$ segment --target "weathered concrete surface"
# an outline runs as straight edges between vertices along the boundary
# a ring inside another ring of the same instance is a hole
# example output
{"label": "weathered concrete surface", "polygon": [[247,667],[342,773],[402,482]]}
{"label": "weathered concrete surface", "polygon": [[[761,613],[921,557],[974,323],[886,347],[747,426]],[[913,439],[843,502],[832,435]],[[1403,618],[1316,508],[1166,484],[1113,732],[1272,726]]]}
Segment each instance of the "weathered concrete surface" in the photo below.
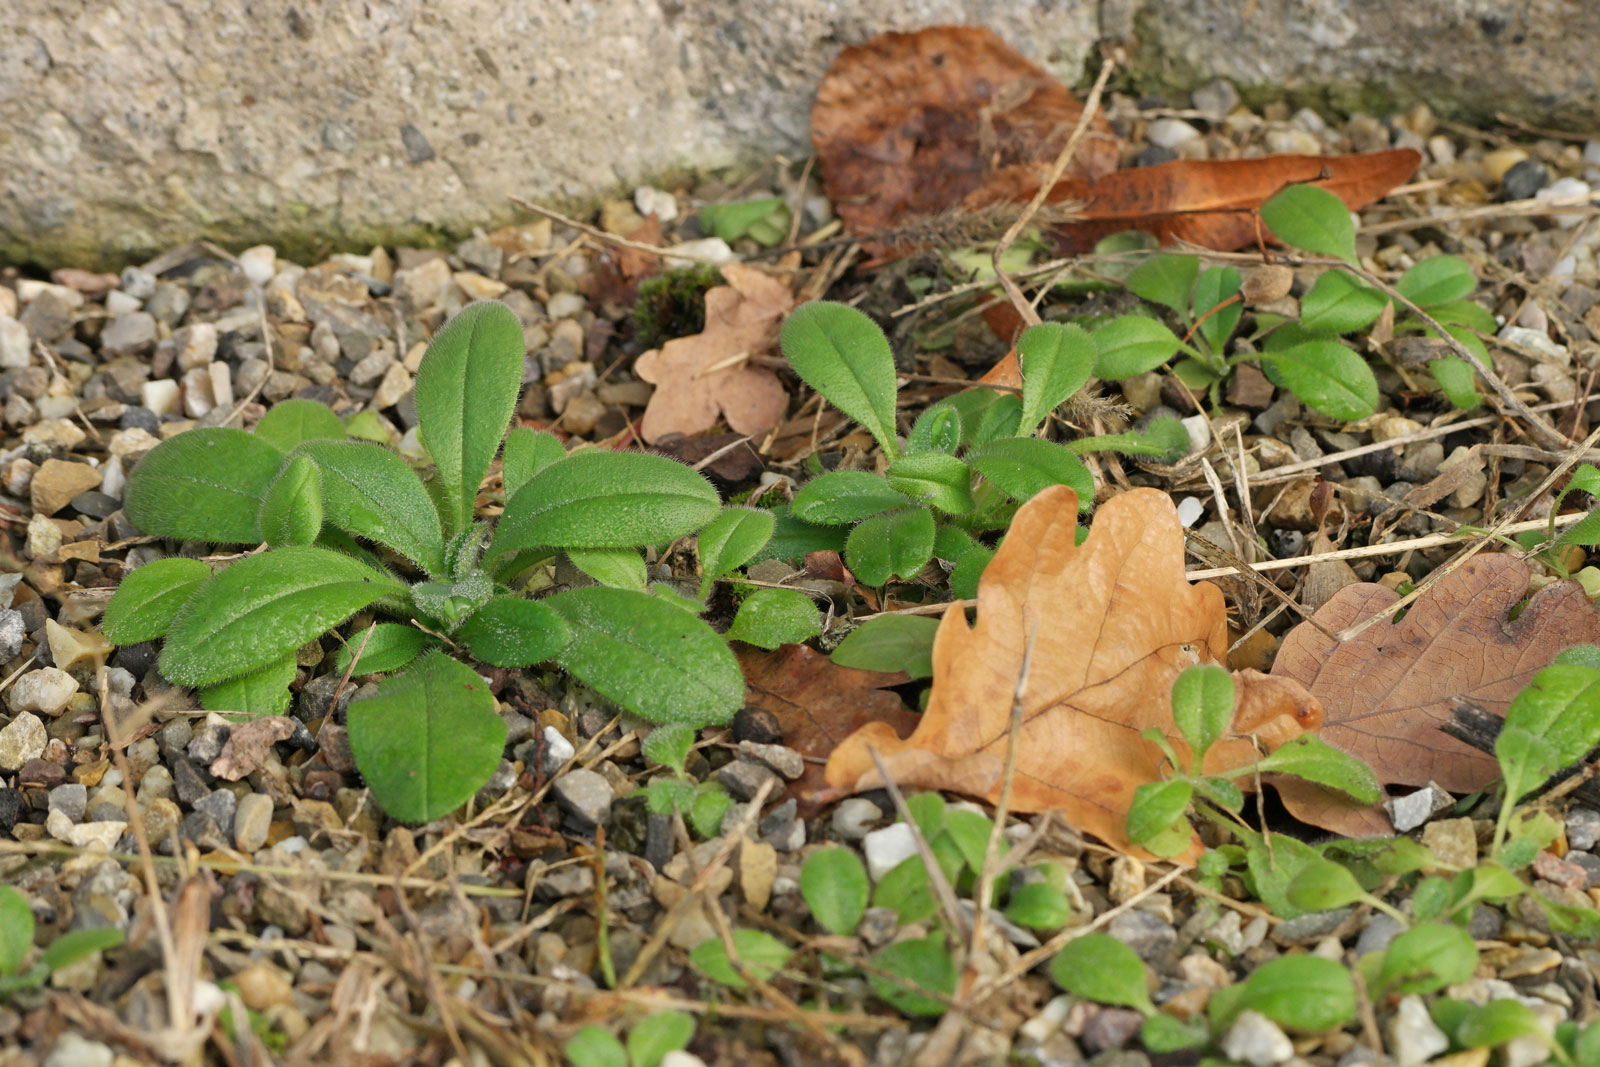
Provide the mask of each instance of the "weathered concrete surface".
{"label": "weathered concrete surface", "polygon": [[236,247],[266,239],[291,252],[435,238],[509,218],[508,194],[571,202],[685,169],[702,170],[805,148],[808,110],[817,81],[840,48],[886,30],[968,20],[985,24],[1064,80],[1076,83],[1097,37],[1132,37],[1142,83],[1172,86],[1228,75],[1246,89],[1286,86],[1342,105],[1428,101],[1440,112],[1511,110],[1534,120],[1600,124],[1595,55],[1600,53],[1600,4],[1566,0],[1077,0],[799,0],[759,6],[746,0],[288,0],[7,0],[0,36],[0,262],[107,263],[203,235]]}

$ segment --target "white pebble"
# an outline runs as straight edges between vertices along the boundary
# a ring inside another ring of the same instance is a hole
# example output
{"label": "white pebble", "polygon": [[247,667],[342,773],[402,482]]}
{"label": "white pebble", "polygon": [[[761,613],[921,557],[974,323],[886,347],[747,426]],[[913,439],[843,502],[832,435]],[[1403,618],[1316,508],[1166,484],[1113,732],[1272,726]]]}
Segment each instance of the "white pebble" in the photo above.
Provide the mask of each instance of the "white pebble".
{"label": "white pebble", "polygon": [[1147,140],[1152,144],[1165,149],[1174,150],[1182,143],[1200,137],[1200,132],[1195,127],[1184,121],[1172,118],[1161,118],[1150,123],[1146,132]]}
{"label": "white pebble", "polygon": [[29,366],[31,343],[28,330],[21,322],[10,316],[0,316],[0,368],[23,368]]}
{"label": "white pebble", "polygon": [[[1589,184],[1576,178],[1564,177],[1539,190],[1535,195],[1535,199],[1544,200],[1577,197],[1588,197],[1591,191]],[[1580,224],[1587,217],[1583,212],[1554,214],[1553,218],[1560,227],[1570,229]]]}
{"label": "white pebble", "polygon": [[129,313],[140,310],[143,306],[141,301],[121,290],[111,290],[106,294],[105,303],[107,311],[114,315]]}
{"label": "white pebble", "polygon": [[271,280],[276,270],[276,252],[273,247],[266,245],[258,245],[241,252],[238,257],[238,261],[246,276],[253,285],[264,285]]}
{"label": "white pebble", "polygon": [[704,1061],[699,1057],[685,1050],[678,1049],[667,1052],[659,1062],[659,1067],[706,1067]]}
{"label": "white pebble", "polygon": [[56,667],[45,667],[30,671],[18,678],[6,695],[7,704],[14,712],[34,711],[53,716],[59,714],[67,705],[78,690],[78,684],[70,675]]}
{"label": "white pebble", "polygon": [[662,223],[672,222],[678,215],[679,211],[676,198],[672,193],[650,186],[641,186],[634,191],[634,202],[637,210],[643,217],[654,213]]}
{"label": "white pebble", "polygon": [[1179,501],[1177,507],[1177,514],[1181,525],[1186,528],[1191,527],[1204,516],[1204,505],[1198,497],[1188,496]]}
{"label": "white pebble", "polygon": [[1203,450],[1210,444],[1211,438],[1210,424],[1202,413],[1180,419],[1189,436],[1191,453]]}
{"label": "white pebble", "polygon": [[143,406],[159,415],[170,414],[177,402],[180,394],[179,384],[172,378],[154,380],[144,383],[141,389],[141,401]]}
{"label": "white pebble", "polygon": [[1248,1064],[1252,1067],[1268,1067],[1286,1061],[1294,1055],[1293,1044],[1280,1027],[1265,1016],[1250,1010],[1241,1012],[1221,1042],[1221,1048],[1227,1059]]}
{"label": "white pebble", "polygon": [[898,822],[890,826],[867,834],[861,842],[869,873],[874,882],[881,880],[888,872],[908,858],[918,854],[912,829],[907,823]]}
{"label": "white pebble", "polygon": [[1449,1039],[1431,1018],[1427,1007],[1420,996],[1414,994],[1403,997],[1389,1025],[1389,1048],[1399,1067],[1418,1067],[1449,1047]]}

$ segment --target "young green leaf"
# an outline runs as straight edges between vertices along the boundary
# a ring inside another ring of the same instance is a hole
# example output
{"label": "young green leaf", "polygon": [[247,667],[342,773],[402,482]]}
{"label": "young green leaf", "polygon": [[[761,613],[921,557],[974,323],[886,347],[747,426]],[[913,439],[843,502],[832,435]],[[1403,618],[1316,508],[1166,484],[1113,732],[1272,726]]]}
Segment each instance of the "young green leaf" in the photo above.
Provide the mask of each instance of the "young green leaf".
{"label": "young green leaf", "polygon": [[694,1035],[696,1023],[693,1016],[681,1011],[653,1011],[635,1023],[629,1032],[626,1046],[631,1067],[657,1067],[668,1053],[685,1048]]}
{"label": "young green leaf", "polygon": [[817,606],[803,593],[795,589],[762,588],[754,591],[742,600],[735,617],[725,636],[730,640],[737,640],[770,650],[787,643],[800,643],[822,632]]}
{"label": "young green leaf", "polygon": [[696,787],[694,798],[688,817],[691,826],[700,838],[709,839],[719,834],[724,816],[735,804],[733,798],[716,782],[705,782]]}
{"label": "young green leaf", "polygon": [[[394,447],[399,439],[380,418],[377,412],[369,409],[353,413],[344,420],[342,437],[371,442],[384,447]],[[315,439],[316,435],[304,439]]]}
{"label": "young green leaf", "polygon": [[[923,922],[938,911],[927,872],[919,856],[912,856],[898,864],[882,877],[873,891],[872,902],[874,908],[888,908],[895,911],[898,920],[902,925]],[[956,867],[959,871],[959,856]]]}
{"label": "young green leaf", "polygon": [[200,560],[184,557],[170,557],[146,563],[125,576],[107,606],[102,626],[104,637],[118,645],[127,645],[158,639],[166,634],[186,601],[211,578],[211,568]]}
{"label": "young green leaf", "polygon": [[[906,809],[926,841],[936,842],[942,837],[946,822],[949,806],[941,795],[935,792],[914,794],[906,800]],[[960,867],[950,869],[947,873],[953,876]],[[938,852],[936,845],[933,851]]]}
{"label": "young green leaf", "polygon": [[1349,210],[1337,196],[1323,189],[1309,185],[1294,185],[1273,196],[1260,210],[1261,220],[1278,239],[1293,247],[1318,254],[1334,256],[1354,264],[1356,260],[1355,233]]}
{"label": "young green leaf", "polygon": [[1322,1031],[1341,1025],[1354,1017],[1356,1009],[1355,989],[1351,977],[1343,965],[1320,956],[1306,954],[1281,957],[1261,965],[1243,983],[1238,994],[1220,1007],[1224,1009],[1225,1018],[1212,1014],[1213,1024],[1219,1029],[1229,1025],[1241,1010],[1254,1010],[1286,1028],[1306,1032]]}
{"label": "young green leaf", "polygon": [[1253,836],[1246,848],[1246,868],[1259,898],[1271,912],[1285,918],[1293,918],[1305,913],[1288,899],[1286,888],[1303,868],[1322,859],[1321,855],[1310,845],[1284,834],[1274,834],[1269,845],[1261,836]]}
{"label": "young green leaf", "polygon": [[324,404],[308,399],[291,397],[274,404],[258,422],[254,429],[255,436],[286,454],[304,441],[315,439],[343,439],[346,435],[345,427],[336,414]]}
{"label": "young green leaf", "polygon": [[941,452],[925,452],[904,456],[891,463],[885,475],[890,487],[918,501],[932,506],[947,514],[962,515],[973,509],[971,488],[972,472],[962,460]]}
{"label": "young green leaf", "polygon": [[1328,911],[1365,899],[1366,893],[1349,869],[1342,865],[1328,860],[1321,860],[1302,868],[1286,888],[1287,897],[1295,906],[1310,912]]}
{"label": "young green leaf", "polygon": [[[947,811],[945,818],[945,831],[957,847],[967,868],[976,874],[982,870],[988,844],[993,828],[993,822],[987,817],[971,810],[955,808]],[[1002,856],[1008,850],[1008,846],[1003,837],[1000,850]]]}
{"label": "young green leaf", "polygon": [[1210,1032],[1204,1021],[1199,1019],[1187,1022],[1160,1012],[1144,1018],[1140,1031],[1140,1041],[1149,1052],[1157,1054],[1166,1054],[1199,1047],[1208,1043],[1211,1037]]}
{"label": "young green leaf", "polygon": [[291,651],[277,661],[257,671],[201,689],[199,695],[201,705],[205,710],[238,714],[250,719],[286,713],[290,702],[289,686],[295,676],[297,664],[295,654]]}
{"label": "young green leaf", "polygon": [[373,696],[351,701],[347,721],[351,751],[378,804],[391,816],[405,822],[427,822],[449,813],[469,799],[492,776],[502,758],[507,732],[487,683],[472,670],[435,649],[424,654],[411,668],[384,681]]}
{"label": "young green leaf", "polygon": [[896,376],[892,351],[884,334],[870,318],[854,308],[831,302],[812,301],[800,306],[785,320],[780,333],[780,348],[797,375],[842,412],[866,428],[889,458],[898,457],[895,429]]}
{"label": "young green leaf", "polygon": [[216,575],[191,598],[169,632],[159,663],[163,676],[181,685],[208,686],[262,669],[382,597],[405,594],[407,588],[392,577],[337,552],[313,546],[292,546],[238,560]]}
{"label": "young green leaf", "polygon": [[1143,783],[1137,787],[1126,818],[1126,831],[1130,841],[1143,846],[1158,855],[1175,855],[1188,847],[1193,839],[1185,817],[1192,799],[1193,787],[1187,779],[1178,778],[1166,781]]}
{"label": "young green leaf", "polygon": [[434,336],[417,370],[414,392],[420,437],[436,465],[446,501],[445,526],[451,534],[470,526],[477,492],[505,434],[519,395],[524,363],[524,340],[521,324],[507,306],[494,301],[480,301],[463,308]]}
{"label": "young green leaf", "polygon": [[938,452],[953,455],[961,446],[963,438],[963,422],[960,410],[957,406],[947,401],[941,401],[928,407],[917,419],[908,438],[907,453]]}
{"label": "young green leaf", "polygon": [[1196,284],[1193,305],[1193,317],[1197,324],[1197,331],[1214,354],[1221,354],[1241,318],[1243,309],[1242,301],[1235,299],[1241,292],[1241,278],[1233,267],[1212,267],[1202,272]]}
{"label": "young green leaf", "polygon": [[1456,1042],[1468,1048],[1477,1048],[1498,1046],[1519,1037],[1528,1036],[1549,1042],[1549,1037],[1530,1008],[1519,1000],[1509,998],[1490,1001],[1474,1009],[1461,1020],[1453,1035]]}
{"label": "young green leaf", "polygon": [[1472,410],[1481,405],[1482,399],[1476,388],[1476,372],[1468,362],[1456,356],[1448,356],[1432,360],[1428,364],[1428,371],[1452,405],[1463,411]]}
{"label": "young green leaf", "polygon": [[853,851],[840,847],[827,847],[811,854],[802,866],[800,878],[800,891],[818,924],[831,933],[841,935],[851,934],[865,912],[870,890],[867,873],[861,861]]}
{"label": "young green leaf", "polygon": [[1378,988],[1373,993],[1427,994],[1470,979],[1474,973],[1478,962],[1476,943],[1468,932],[1457,926],[1428,921],[1403,932],[1393,940],[1385,951],[1378,975]]}
{"label": "young green leaf", "polygon": [[1093,932],[1071,939],[1052,960],[1049,966],[1050,976],[1066,992],[1095,1002],[1132,1008],[1148,1016],[1156,1010],[1149,997],[1145,965],[1136,953],[1125,943],[1105,933]]}
{"label": "young green leaf", "polygon": [[1077,455],[1109,451],[1132,457],[1148,457],[1161,461],[1170,461],[1181,457],[1189,452],[1192,446],[1188,432],[1181,420],[1173,416],[1158,416],[1150,421],[1143,430],[1091,436],[1067,442],[1065,448]]}
{"label": "young green leaf", "polygon": [[1188,314],[1200,264],[1198,257],[1185,254],[1158,253],[1148,257],[1128,272],[1122,283],[1126,288],[1143,299],[1169,308],[1181,316]]}
{"label": "young green leaf", "polygon": [[685,465],[658,455],[591,450],[575,454],[536,473],[509,500],[486,558],[492,559],[523,548],[628,548],[670,541],[700,528],[720,511],[719,495],[705,478]]}
{"label": "young green leaf", "polygon": [[263,497],[279,472],[284,454],[267,441],[239,429],[218,427],[189,430],[162,442],[144,456],[129,475],[125,503],[126,515],[142,533],[153,536],[227,543],[259,543],[261,539],[258,518]]}
{"label": "young green leaf", "polygon": [[[776,520],[772,538],[751,560],[751,564],[768,559],[777,559],[787,563],[800,564],[809,553],[819,551],[842,552],[848,531],[840,526],[824,525],[803,521],[792,514],[790,505],[778,505],[769,510]],[[902,499],[901,504],[910,502]]]}
{"label": "young green leaf", "polygon": [[1559,653],[1553,661],[1553,665],[1570,666],[1586,666],[1600,670],[1600,646],[1590,644],[1573,646]]}
{"label": "young green leaf", "polygon": [[529,479],[547,467],[565,458],[565,447],[557,437],[547,431],[536,431],[528,427],[516,426],[509,432],[504,443],[502,459],[502,477],[505,498],[509,500]]}
{"label": "young green leaf", "polygon": [[259,519],[263,539],[269,547],[314,543],[321,530],[323,517],[320,472],[314,461],[306,456],[300,455],[291,459],[267,491],[262,502]]}
{"label": "young green leaf", "polygon": [[1384,293],[1366,286],[1342,270],[1330,269],[1323,273],[1302,299],[1300,323],[1305,329],[1320,334],[1345,334],[1366,328],[1381,314],[1389,299]]}
{"label": "young green leaf", "polygon": [[1166,326],[1152,318],[1132,314],[1119,317],[1095,329],[1091,335],[1097,350],[1094,376],[1108,380],[1122,380],[1135,377],[1163,364],[1180,348],[1180,341]]}
{"label": "young green leaf", "polygon": [[868,978],[875,994],[904,1015],[937,1016],[945,1013],[956,990],[958,971],[941,936],[936,935],[922,940],[906,940],[893,943],[878,952],[874,958],[877,970],[869,973]]}
{"label": "young green leaf", "polygon": [[1376,775],[1364,762],[1331,746],[1314,735],[1303,734],[1278,748],[1257,763],[1257,769],[1262,773],[1281,773],[1290,774],[1345,793],[1364,804],[1376,804],[1383,796]]}
{"label": "young green leaf", "polygon": [[[1055,323],[1042,323],[1026,329],[1016,342],[1023,378],[1023,404],[1019,432],[1030,436],[1048,414],[1080,390],[1092,375],[1097,357],[1096,344],[1080,327]],[[1166,257],[1178,259],[1194,257]]]}
{"label": "young green leaf", "polygon": [[977,595],[978,583],[983,572],[994,556],[994,550],[981,545],[962,556],[949,575],[949,580],[952,596],[961,599],[974,599]]}
{"label": "young green leaf", "polygon": [[587,549],[574,548],[566,550],[568,559],[579,570],[603,585],[643,592],[648,590],[648,571],[643,558],[637,549],[627,548],[603,549]]}
{"label": "young green leaf", "polygon": [[797,492],[791,505],[791,511],[794,517],[808,523],[831,525],[851,523],[912,503],[911,498],[893,488],[879,475],[865,471],[838,471],[824,474],[811,480]]}
{"label": "young green leaf", "polygon": [[341,674],[350,669],[350,661],[361,648],[360,657],[351,675],[356,678],[368,674],[393,672],[407,665],[426,648],[436,643],[434,639],[411,626],[388,622],[375,624],[367,630],[356,632],[339,651],[336,658],[336,670]]}
{"label": "young green leaf", "polygon": [[388,546],[435,575],[445,573],[444,542],[439,516],[421,481],[400,457],[385,448],[367,442],[314,440],[301,444],[294,455],[312,458],[320,471],[324,521],[351,534]]}
{"label": "young green leaf", "polygon": [[1019,502],[1024,502],[1051,485],[1068,485],[1078,495],[1080,511],[1088,511],[1093,505],[1094,489],[1092,477],[1081,459],[1068,448],[1056,443],[1038,438],[1001,438],[973,449],[966,455],[969,464],[991,483]]}
{"label": "young green leaf", "polygon": [[497,596],[485,603],[465,621],[454,636],[471,651],[474,657],[493,666],[508,667],[526,667],[554,658],[566,647],[571,635],[565,619],[544,602],[509,596]]}
{"label": "young green leaf", "polygon": [[935,530],[933,515],[926,507],[914,506],[871,516],[852,529],[846,541],[845,560],[850,569],[859,580],[870,586],[883,586],[893,575],[908,579],[915,576],[932,558]]}
{"label": "young green leaf", "polygon": [[27,899],[22,892],[8,885],[0,885],[0,976],[17,974],[32,945],[35,926],[35,920]]}
{"label": "young green leaf", "polygon": [[[937,406],[947,406],[959,413],[961,423],[961,446],[969,445],[986,414],[1002,394],[986,387],[974,386],[939,401]],[[1017,399],[1017,410],[1020,415],[1020,399]],[[1015,397],[1011,392],[1003,395]]]}
{"label": "young green leaf", "polygon": [[1307,406],[1338,419],[1353,421],[1370,415],[1377,409],[1378,389],[1374,373],[1361,356],[1334,340],[1313,340],[1262,355],[1262,364]]}
{"label": "young green leaf", "polygon": [[1404,297],[1420,307],[1427,309],[1466,299],[1476,288],[1477,280],[1470,266],[1457,256],[1439,255],[1416,263],[1404,273],[1394,287]]}
{"label": "young green leaf", "polygon": [[761,239],[755,231],[775,214],[782,213],[784,227],[788,226],[786,201],[775,196],[744,201],[706,205],[700,209],[699,218],[702,229],[730,243],[748,235]]}
{"label": "young green leaf", "polygon": [[736,660],[724,641],[701,620],[648,594],[604,587],[588,587],[562,592],[542,602],[566,618],[572,638],[556,660],[562,667],[618,705],[654,722],[680,722],[695,726],[725,722],[743,705],[744,681]]}
{"label": "young green leaf", "polygon": [[122,945],[125,940],[125,931],[115,927],[94,927],[68,931],[57,936],[42,952],[40,962],[52,972],[66,967],[95,953]]}
{"label": "young green leaf", "polygon": [[776,523],[771,512],[745,507],[726,507],[699,532],[697,546],[702,572],[699,594],[702,599],[706,597],[715,581],[749,562],[771,539]]}
{"label": "young green leaf", "polygon": [[[739,928],[730,933],[740,967],[757,980],[767,981],[785,965],[793,953],[786,945],[763,931]],[[688,956],[692,965],[713,980],[734,989],[744,989],[749,985],[735,968],[720,938],[713,936],[695,946]]]}
{"label": "young green leaf", "polygon": [[1018,886],[1012,889],[1004,914],[1011,922],[1037,930],[1056,930],[1062,928],[1071,920],[1072,910],[1071,905],[1063,891],[1055,886],[1044,882],[1034,882]]}
{"label": "young green leaf", "polygon": [[629,1067],[627,1054],[621,1042],[611,1033],[600,1026],[591,1024],[581,1028],[564,1044],[563,1049],[573,1067]]}
{"label": "young green leaf", "polygon": [[1196,665],[1183,670],[1174,684],[1171,698],[1175,723],[1192,750],[1191,771],[1197,773],[1206,753],[1227,731],[1234,713],[1235,691],[1232,676],[1223,668],[1210,665]]}
{"label": "young green leaf", "polygon": [[924,616],[902,615],[881,615],[860,624],[845,637],[830,655],[832,661],[841,666],[867,670],[887,672],[903,671],[913,680],[932,676],[932,643],[939,624],[937,619]]}
{"label": "young green leaf", "polygon": [[980,448],[994,441],[1017,436],[1020,432],[1022,409],[1022,399],[1015,394],[1009,393],[1000,396],[987,406],[974,431],[970,444],[972,448]]}
{"label": "young green leaf", "polygon": [[654,727],[646,737],[641,747],[645,756],[681,775],[685,769],[687,758],[696,738],[696,732],[692,727],[678,723],[669,723]]}
{"label": "young green leaf", "polygon": [[1519,799],[1561,768],[1575,763],[1589,750],[1600,731],[1600,670],[1582,665],[1557,665],[1545,668],[1511,701],[1495,749],[1505,781],[1508,801]]}

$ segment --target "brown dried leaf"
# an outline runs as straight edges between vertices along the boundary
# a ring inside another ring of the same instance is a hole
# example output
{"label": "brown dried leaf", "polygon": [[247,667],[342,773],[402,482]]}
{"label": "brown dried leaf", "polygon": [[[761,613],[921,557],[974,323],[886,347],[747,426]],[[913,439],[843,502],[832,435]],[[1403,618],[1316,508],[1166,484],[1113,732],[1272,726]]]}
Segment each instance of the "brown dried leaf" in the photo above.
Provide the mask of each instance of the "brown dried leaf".
{"label": "brown dried leaf", "polygon": [[766,434],[781,421],[789,399],[775,373],[749,365],[748,357],[765,354],[774,344],[779,324],[794,304],[794,297],[784,282],[747,266],[728,263],[719,269],[728,283],[706,291],[705,328],[701,333],[672,340],[639,356],[634,369],[639,378],[657,385],[643,416],[639,432],[648,443],[671,433],[694,434],[713,428],[720,414],[736,432],[754,437]]}
{"label": "brown dried leaf", "polygon": [[[1186,755],[1170,711],[1171,685],[1186,666],[1227,660],[1225,600],[1217,586],[1184,580],[1182,531],[1171,499],[1157,490],[1137,489],[1116,496],[1099,509],[1086,542],[1075,545],[1077,496],[1060,485],[1041,492],[1020,509],[1004,542],[979,583],[977,623],[970,628],[959,605],[947,611],[934,640],[934,689],[916,732],[904,741],[884,724],[869,725],[845,741],[828,762],[827,781],[838,789],[859,791],[881,785],[868,748],[876,747],[890,776],[900,785],[948,789],[995,801],[1001,792],[1015,692],[1026,646],[1033,639],[1033,657],[1023,696],[1023,728],[1011,803],[1015,811],[1062,810],[1071,824],[1129,852],[1123,824],[1136,786],[1160,779],[1163,756],[1140,732],[1156,726]],[[1240,697],[1232,737],[1211,748],[1204,765],[1211,774],[1253,762],[1257,753],[1245,734],[1255,734],[1269,750],[1318,725],[1321,709],[1299,686],[1248,670],[1235,675]]]}
{"label": "brown dried leaf", "polygon": [[[1600,642],[1600,618],[1577,582],[1554,582],[1532,596],[1514,622],[1506,616],[1525,596],[1529,581],[1528,566],[1510,555],[1480,555],[1470,560],[1417,600],[1400,620],[1382,622],[1340,645],[1308,623],[1301,623],[1286,635],[1271,674],[1300,682],[1320,701],[1326,714],[1320,736],[1329,743],[1368,762],[1383,783],[1421,786],[1431,780],[1456,793],[1474,791],[1494,779],[1498,774],[1495,759],[1439,731],[1453,699],[1461,696],[1503,715],[1512,697],[1560,652],[1573,645]],[[1392,831],[1381,809],[1368,809],[1304,782],[1284,781],[1277,788],[1295,817],[1339,833],[1354,835]],[[1397,600],[1399,595],[1382,585],[1362,583],[1340,589],[1313,617],[1327,631],[1334,632],[1363,620]]]}
{"label": "brown dried leaf", "polygon": [[886,723],[896,730],[911,731],[921,718],[887,688],[909,681],[905,674],[870,671],[839,666],[824,654],[804,645],[788,644],[771,653],[741,644],[736,651],[747,683],[747,704],[768,710],[777,717],[785,744],[807,759],[805,774],[788,787],[804,809],[814,811],[826,800],[822,762],[845,738],[868,723]]}
{"label": "brown dried leaf", "polygon": [[210,766],[211,773],[216,777],[231,781],[242,779],[257,769],[266,758],[273,745],[292,736],[295,731],[296,720],[287,716],[266,716],[233,726],[220,753]]}
{"label": "brown dried leaf", "polygon": [[[842,52],[820,84],[811,116],[812,135],[828,194],[840,216],[856,234],[885,229],[912,217],[934,215],[954,206],[998,170],[1015,164],[1054,160],[1082,114],[1083,107],[1061,83],[1011,49],[988,29],[976,26],[937,26],[910,33],[886,33]],[[1104,118],[1097,115],[1090,133],[1079,146],[1068,175],[1087,178],[1111,172],[1118,164],[1117,144]]]}

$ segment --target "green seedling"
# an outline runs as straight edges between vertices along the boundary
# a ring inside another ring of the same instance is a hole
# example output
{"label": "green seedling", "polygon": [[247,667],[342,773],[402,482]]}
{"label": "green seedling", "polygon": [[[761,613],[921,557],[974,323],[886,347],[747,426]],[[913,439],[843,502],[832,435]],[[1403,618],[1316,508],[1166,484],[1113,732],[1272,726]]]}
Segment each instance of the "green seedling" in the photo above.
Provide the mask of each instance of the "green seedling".
{"label": "green seedling", "polygon": [[0,886],[0,1003],[16,992],[41,987],[52,974],[93,953],[120,946],[125,940],[123,931],[113,927],[81,929],[63,933],[42,950],[30,966],[28,961],[33,949],[35,920],[27,899],[21,891],[9,886]]}

